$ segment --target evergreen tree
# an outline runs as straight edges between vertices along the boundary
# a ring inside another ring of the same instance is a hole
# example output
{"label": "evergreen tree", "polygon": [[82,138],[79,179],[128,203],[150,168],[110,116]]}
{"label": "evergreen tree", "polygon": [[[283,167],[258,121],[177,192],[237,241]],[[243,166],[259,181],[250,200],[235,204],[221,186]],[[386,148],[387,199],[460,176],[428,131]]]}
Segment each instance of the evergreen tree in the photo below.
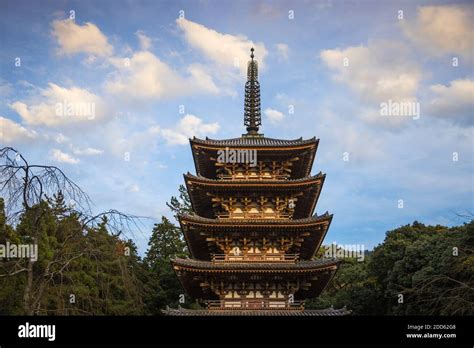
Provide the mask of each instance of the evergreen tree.
{"label": "evergreen tree", "polygon": [[184,185],[180,185],[178,190],[179,194],[178,198],[174,196],[171,197],[170,202],[165,203],[167,204],[167,205],[171,210],[174,214],[175,217],[187,213],[192,213],[193,211],[191,205],[190,199],[186,188]]}

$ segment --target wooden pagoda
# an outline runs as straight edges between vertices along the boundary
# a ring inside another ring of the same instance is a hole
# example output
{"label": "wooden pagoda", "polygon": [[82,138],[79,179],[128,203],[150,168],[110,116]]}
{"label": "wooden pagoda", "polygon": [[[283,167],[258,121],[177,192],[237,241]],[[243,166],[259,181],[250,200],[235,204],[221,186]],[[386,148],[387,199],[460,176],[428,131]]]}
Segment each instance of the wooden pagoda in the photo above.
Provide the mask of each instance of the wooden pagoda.
{"label": "wooden pagoda", "polygon": [[[331,223],[332,214],[313,215],[325,178],[325,174],[310,175],[319,140],[315,138],[309,139],[284,140],[268,138],[257,132],[261,124],[260,103],[260,88],[258,80],[258,68],[252,49],[251,58],[248,64],[248,78],[245,88],[245,112],[244,123],[247,127],[247,133],[238,138],[222,140],[201,139],[193,138],[190,142],[197,175],[185,174],[184,178],[194,213],[179,216],[179,221],[192,258],[185,259],[175,258],[171,263],[185,291],[193,298],[205,303],[207,308],[199,310],[179,309],[167,309],[164,314],[171,315],[341,315],[348,314],[346,309],[304,310],[304,299],[318,296],[330,281],[339,266],[336,259],[314,259]],[[254,151],[257,159],[254,163],[223,162],[218,160],[219,152],[224,151]]]}

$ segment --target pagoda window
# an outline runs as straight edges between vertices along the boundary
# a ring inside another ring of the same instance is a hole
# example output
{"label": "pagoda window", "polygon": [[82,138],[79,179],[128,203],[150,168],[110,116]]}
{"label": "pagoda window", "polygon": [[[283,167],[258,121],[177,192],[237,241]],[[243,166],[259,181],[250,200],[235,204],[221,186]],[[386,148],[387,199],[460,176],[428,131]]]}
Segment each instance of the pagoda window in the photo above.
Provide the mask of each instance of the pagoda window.
{"label": "pagoda window", "polygon": [[250,167],[248,173],[249,177],[254,178],[258,178],[258,176],[257,167]]}
{"label": "pagoda window", "polygon": [[237,290],[231,290],[233,291],[228,291],[228,292],[225,296],[226,299],[238,299],[242,296],[239,295]]}
{"label": "pagoda window", "polygon": [[250,214],[259,214],[259,211],[257,207],[251,207],[249,211]]}
{"label": "pagoda window", "polygon": [[245,176],[244,169],[241,167],[237,167],[236,169],[235,167],[234,176],[237,178],[241,178],[239,179],[245,178]]}
{"label": "pagoda window", "polygon": [[280,254],[280,251],[275,247],[270,247],[267,252],[269,253],[276,254]]}
{"label": "pagoda window", "polygon": [[242,209],[243,208],[237,207],[232,211],[232,218],[245,218],[245,215]]}
{"label": "pagoda window", "polygon": [[266,207],[264,211],[264,216],[267,218],[273,218],[275,215],[274,209],[271,207]]}
{"label": "pagoda window", "polygon": [[231,255],[238,256],[242,255],[242,251],[241,250],[238,246],[234,246],[231,251]]}
{"label": "pagoda window", "polygon": [[252,246],[248,249],[247,253],[250,254],[260,254],[261,252],[261,251],[258,247],[254,246]]}
{"label": "pagoda window", "polygon": [[250,290],[246,296],[246,298],[256,298],[255,293],[252,289],[251,292]]}

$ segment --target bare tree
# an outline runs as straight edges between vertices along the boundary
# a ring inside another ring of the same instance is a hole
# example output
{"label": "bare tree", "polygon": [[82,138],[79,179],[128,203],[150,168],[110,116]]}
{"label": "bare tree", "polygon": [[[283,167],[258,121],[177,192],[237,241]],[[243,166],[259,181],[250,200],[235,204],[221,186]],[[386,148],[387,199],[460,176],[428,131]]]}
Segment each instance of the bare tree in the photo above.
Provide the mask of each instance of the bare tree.
{"label": "bare tree", "polygon": [[91,201],[87,194],[76,184],[66,176],[62,170],[55,166],[50,166],[34,164],[30,164],[18,151],[10,147],[0,148],[0,193],[4,198],[6,203],[5,207],[8,218],[14,222],[26,210],[39,203],[48,196],[51,197],[60,190],[71,206],[76,206],[78,210],[86,213],[90,213],[90,209]]}
{"label": "bare tree", "polygon": [[23,307],[25,314],[31,315],[36,313],[40,308],[41,299],[47,286],[51,283],[56,275],[62,275],[63,271],[68,268],[73,261],[85,255],[94,255],[94,246],[84,246],[80,251],[69,246],[76,242],[84,232],[96,227],[98,223],[107,217],[107,229],[117,236],[124,232],[130,232],[134,229],[140,230],[138,224],[140,217],[125,214],[115,210],[110,210],[94,215],[91,211],[91,201],[88,195],[60,169],[54,166],[41,165],[29,163],[22,154],[10,147],[0,148],[0,195],[5,201],[5,209],[9,222],[14,225],[18,223],[21,216],[27,213],[33,216],[33,228],[28,233],[32,244],[37,244],[39,236],[38,223],[45,212],[41,205],[59,192],[68,204],[69,212],[75,215],[80,223],[66,236],[61,246],[55,251],[53,259],[49,261],[39,274],[33,268],[35,262],[31,259],[19,259],[13,262],[3,262],[0,272],[0,278],[14,276],[26,272],[26,282],[23,294]]}

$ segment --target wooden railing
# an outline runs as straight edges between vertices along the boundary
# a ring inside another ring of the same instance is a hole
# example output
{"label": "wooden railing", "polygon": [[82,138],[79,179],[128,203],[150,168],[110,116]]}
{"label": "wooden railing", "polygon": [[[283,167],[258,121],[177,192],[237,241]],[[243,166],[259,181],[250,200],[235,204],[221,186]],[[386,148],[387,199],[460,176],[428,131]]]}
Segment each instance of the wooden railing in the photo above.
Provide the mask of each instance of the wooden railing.
{"label": "wooden railing", "polygon": [[244,254],[240,255],[226,254],[212,254],[212,262],[216,263],[221,262],[283,262],[294,263],[299,259],[299,254],[281,254],[261,253],[256,254]]}
{"label": "wooden railing", "polygon": [[276,310],[304,310],[304,301],[295,301],[291,302],[287,301],[277,300],[262,299],[262,300],[255,299],[249,300],[244,299],[234,300],[231,299],[227,300],[213,300],[207,301],[207,306],[208,310],[257,310],[261,309]]}

